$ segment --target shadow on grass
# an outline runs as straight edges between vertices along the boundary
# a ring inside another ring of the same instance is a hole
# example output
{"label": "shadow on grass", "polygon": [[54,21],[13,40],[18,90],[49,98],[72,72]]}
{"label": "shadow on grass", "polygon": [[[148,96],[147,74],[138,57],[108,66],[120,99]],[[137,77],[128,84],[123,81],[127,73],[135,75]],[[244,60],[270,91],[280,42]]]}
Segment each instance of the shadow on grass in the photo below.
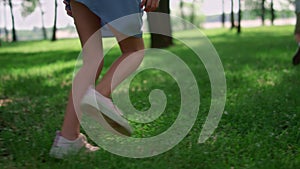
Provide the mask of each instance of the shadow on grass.
{"label": "shadow on grass", "polygon": [[[0,107],[1,145],[1,159],[6,168],[123,168],[222,168],[297,168],[300,163],[299,154],[300,96],[300,80],[299,76],[300,67],[294,67],[290,64],[294,45],[293,39],[286,31],[290,29],[279,29],[270,31],[262,29],[261,32],[249,29],[240,36],[230,33],[223,33],[209,36],[217,50],[223,63],[226,75],[228,88],[226,109],[220,124],[212,137],[203,144],[197,144],[197,139],[210,104],[210,85],[204,66],[190,50],[179,45],[169,49],[173,52],[177,53],[191,68],[197,79],[201,95],[201,102],[199,118],[191,131],[182,142],[168,152],[155,157],[144,159],[130,159],[114,155],[102,150],[91,156],[75,156],[62,161],[54,160],[48,156],[49,149],[51,145],[55,129],[60,126],[73,72],[73,66],[53,67],[53,71],[49,74],[34,74],[29,76],[9,74],[10,79],[5,79],[1,76],[0,94],[3,98],[12,98],[12,102]],[[149,106],[147,98],[150,88],[161,88],[172,94],[167,98],[176,100],[175,105],[168,106],[167,112],[176,112],[179,102],[176,85],[170,79],[155,73],[147,73],[136,78],[132,85],[137,103],[136,107],[142,109]],[[52,52],[26,54],[25,59],[16,52],[0,58],[5,65],[0,71],[9,72],[13,65],[24,66],[24,71],[34,66],[70,62],[77,53],[73,52]],[[138,126],[141,136],[146,133],[157,134],[153,129],[160,131],[168,127],[177,115],[173,114],[164,116],[153,124],[146,126]],[[168,81],[157,81],[158,83],[143,84],[144,75],[150,80],[164,79]],[[111,57],[107,62],[112,62],[115,57]],[[63,53],[62,57],[57,54]]]}
{"label": "shadow on grass", "polygon": [[25,53],[19,52],[13,52],[1,53],[0,61],[5,64],[1,65],[1,69],[13,69],[18,68],[27,69],[33,67],[40,67],[48,65],[53,63],[60,62],[65,62],[69,61],[76,60],[79,53],[79,52],[59,51],[53,51],[49,52],[29,52]]}

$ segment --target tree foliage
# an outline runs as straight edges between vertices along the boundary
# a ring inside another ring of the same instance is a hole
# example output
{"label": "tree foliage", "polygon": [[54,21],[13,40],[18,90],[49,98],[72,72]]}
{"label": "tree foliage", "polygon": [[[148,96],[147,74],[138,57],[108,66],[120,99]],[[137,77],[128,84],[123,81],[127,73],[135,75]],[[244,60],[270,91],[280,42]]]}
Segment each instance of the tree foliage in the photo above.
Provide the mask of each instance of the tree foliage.
{"label": "tree foliage", "polygon": [[[287,10],[291,10],[291,8],[294,4],[295,0],[256,0],[244,0],[245,6],[244,4],[245,8],[246,11],[250,11],[253,16],[261,17],[261,16],[263,13],[263,6],[265,9],[265,17],[270,19],[272,14],[272,7],[273,9],[273,10],[282,11]],[[275,2],[277,4],[277,8],[275,10],[275,5],[274,7]]]}
{"label": "tree foliage", "polygon": [[33,13],[36,8],[38,4],[38,1],[40,0],[23,0],[21,6],[22,6],[21,15],[24,17],[26,17],[32,13]]}
{"label": "tree foliage", "polygon": [[21,15],[24,17],[26,17],[35,11],[38,6],[39,8],[41,13],[42,25],[43,38],[46,39],[47,39],[47,34],[46,29],[44,23],[44,12],[42,8],[42,4],[40,0],[22,0],[22,2],[21,7],[22,5],[21,11]]}

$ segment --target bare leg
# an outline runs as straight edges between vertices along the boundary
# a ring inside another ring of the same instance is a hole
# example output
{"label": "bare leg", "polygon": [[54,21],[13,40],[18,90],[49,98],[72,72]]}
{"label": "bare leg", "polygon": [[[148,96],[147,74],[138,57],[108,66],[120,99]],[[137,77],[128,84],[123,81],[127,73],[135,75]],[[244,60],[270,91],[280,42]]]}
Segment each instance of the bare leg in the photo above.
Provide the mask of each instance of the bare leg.
{"label": "bare leg", "polygon": [[296,22],[295,29],[294,34],[295,32],[295,39],[297,43],[298,48],[297,51],[293,57],[293,59],[292,60],[294,65],[296,65],[300,64],[300,13],[296,12]]}
{"label": "bare leg", "polygon": [[[62,136],[69,140],[73,140],[77,138],[80,132],[80,124],[76,112],[76,110],[78,114],[81,99],[87,89],[89,85],[94,84],[95,78],[97,79],[102,68],[103,62],[101,64],[99,63],[102,57],[102,44],[100,31],[98,31],[99,35],[93,36],[91,40],[88,40],[95,32],[100,29],[100,19],[95,15],[85,6],[77,2],[71,0],[71,5],[76,27],[78,32],[81,43],[83,47],[83,66],[79,71],[74,79],[73,84],[73,89],[76,88],[76,90],[71,91],[69,97],[63,124],[61,132]],[[84,46],[91,46],[85,43],[88,41],[88,43],[92,43],[93,49],[99,51],[90,51],[90,48],[84,48]],[[94,74],[97,70],[97,75]],[[93,55],[97,53],[99,55]]]}
{"label": "bare leg", "polygon": [[[77,89],[72,91],[71,91],[61,132],[62,136],[70,140],[73,140],[77,138],[80,132],[80,124],[76,112],[79,113],[80,110],[79,105],[84,94],[88,87],[95,82],[95,77],[97,80],[102,68],[103,62],[99,63],[102,58],[102,44],[100,31],[96,32],[99,34],[92,36],[96,31],[100,29],[100,19],[86,8],[85,6],[77,2],[71,1],[72,10],[77,30],[79,34],[80,40],[83,47],[83,66],[77,74],[73,83],[73,89]],[[99,84],[96,88],[103,96],[109,97],[114,88],[137,68],[143,59],[143,54],[134,52],[144,49],[144,44],[142,38],[129,37],[119,42],[122,53],[122,55],[113,63],[108,71],[101,80]],[[117,68],[122,70],[121,73],[114,74]],[[117,76],[116,80],[113,85],[112,83],[113,76]],[[125,60],[126,64],[120,64]],[[118,38],[117,33],[113,31]]]}
{"label": "bare leg", "polygon": [[[114,89],[128,76],[134,71],[137,69],[141,62],[143,58],[143,53],[141,52],[136,52],[144,49],[144,45],[143,40],[142,38],[129,37],[119,42],[119,45],[121,49],[122,53],[122,55],[112,64],[110,68],[104,76],[96,87],[96,90],[100,92],[103,96],[109,97]],[[117,68],[118,68],[118,73],[114,74]],[[113,75],[114,77],[114,82],[112,85]]]}
{"label": "bare leg", "polygon": [[300,33],[296,33],[295,36],[295,41],[298,43],[300,43]]}
{"label": "bare leg", "polygon": [[[298,49],[296,53],[293,58],[293,64],[296,65],[300,64],[300,33],[295,33],[295,39],[297,43],[298,47]],[[298,23],[297,26],[299,26]]]}

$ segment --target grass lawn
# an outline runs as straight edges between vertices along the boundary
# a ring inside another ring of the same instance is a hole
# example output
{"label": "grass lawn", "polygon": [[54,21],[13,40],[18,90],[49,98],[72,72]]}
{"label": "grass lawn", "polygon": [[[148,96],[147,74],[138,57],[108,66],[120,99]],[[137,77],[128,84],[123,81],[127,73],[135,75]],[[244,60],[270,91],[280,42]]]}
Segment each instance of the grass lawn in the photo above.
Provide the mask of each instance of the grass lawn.
{"label": "grass lawn", "polygon": [[[217,129],[211,137],[204,144],[197,144],[199,134],[210,106],[210,84],[205,68],[189,49],[177,42],[169,50],[182,58],[190,67],[193,72],[200,72],[200,76],[196,78],[201,93],[201,103],[198,119],[188,135],[179,144],[169,151],[155,157],[140,159],[134,159],[118,156],[104,150],[88,155],[81,154],[62,160],[53,159],[48,155],[56,130],[60,129],[63,118],[68,92],[70,88],[76,58],[80,51],[79,39],[60,40],[54,43],[46,41],[22,42],[10,44],[4,43],[0,50],[0,166],[7,169],[20,168],[55,168],[131,169],[178,169],[187,168],[210,169],[235,169],[239,168],[268,169],[294,169],[300,167],[300,66],[292,66],[291,59],[296,49],[296,45],[293,37],[293,26],[246,28],[240,36],[226,29],[216,29],[204,31],[215,47],[219,55],[225,69],[227,84],[227,100],[224,114]],[[143,124],[133,124],[135,131],[133,137],[147,137],[156,135],[168,129],[176,118],[180,104],[180,93],[175,81],[166,72],[154,71],[143,72],[136,77],[130,87],[132,103],[138,109],[143,110],[149,108],[148,96],[150,91],[157,88],[165,91],[168,101],[165,111],[158,119],[151,123]],[[106,58],[104,72],[107,71],[108,66],[121,52],[115,48],[108,53]],[[190,35],[194,32],[183,32],[181,36]],[[149,45],[149,37],[145,41]]]}

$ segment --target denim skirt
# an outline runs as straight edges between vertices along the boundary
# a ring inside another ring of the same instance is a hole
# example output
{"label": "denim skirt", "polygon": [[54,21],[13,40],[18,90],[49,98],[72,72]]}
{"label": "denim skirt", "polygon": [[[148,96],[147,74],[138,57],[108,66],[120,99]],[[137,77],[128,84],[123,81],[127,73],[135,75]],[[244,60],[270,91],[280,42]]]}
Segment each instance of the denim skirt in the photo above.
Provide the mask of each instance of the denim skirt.
{"label": "denim skirt", "polygon": [[141,7],[141,0],[75,0],[78,2],[82,3],[101,19],[102,28],[101,29],[103,37],[109,37],[114,36],[110,30],[107,25],[109,25],[119,32],[127,36],[142,37],[142,21],[143,11]]}

